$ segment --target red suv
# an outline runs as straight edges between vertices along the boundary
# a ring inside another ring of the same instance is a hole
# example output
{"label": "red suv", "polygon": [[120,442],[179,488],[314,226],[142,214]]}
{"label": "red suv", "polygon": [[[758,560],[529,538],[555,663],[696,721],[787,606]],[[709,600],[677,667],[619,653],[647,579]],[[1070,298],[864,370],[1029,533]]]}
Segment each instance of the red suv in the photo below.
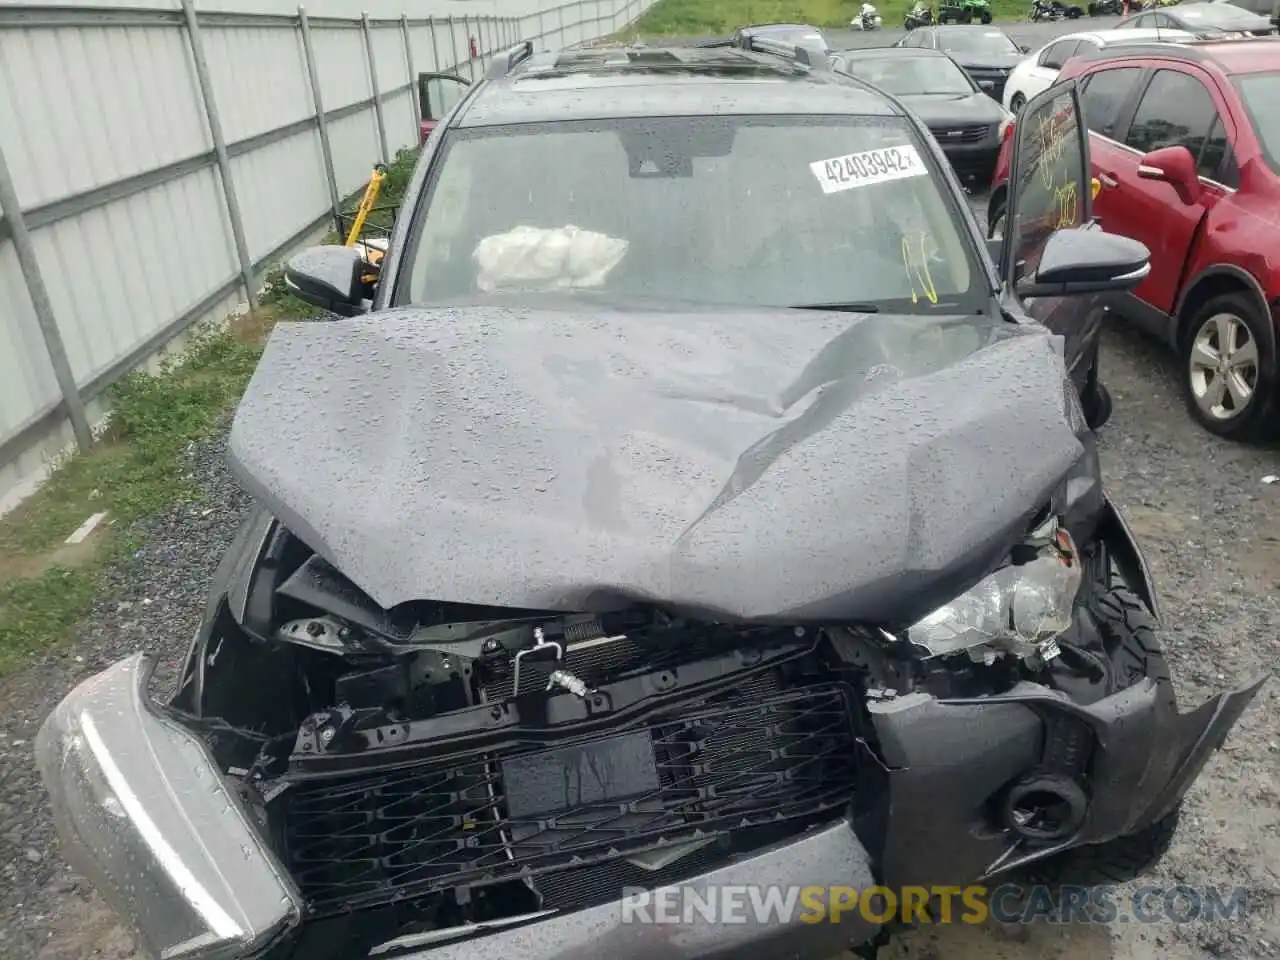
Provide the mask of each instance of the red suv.
{"label": "red suv", "polygon": [[[1110,46],[1099,54],[1067,61],[1059,81],[1077,80],[1090,137],[1090,158],[1096,193],[1093,213],[1107,230],[1142,241],[1151,251],[1151,274],[1111,307],[1116,314],[1159,335],[1179,352],[1190,413],[1211,432],[1233,438],[1257,437],[1280,427],[1280,365],[1276,362],[1280,329],[1280,41],[1280,37],[1203,43]],[[989,232],[994,236],[1003,226],[1011,130],[1005,130],[989,205]]]}

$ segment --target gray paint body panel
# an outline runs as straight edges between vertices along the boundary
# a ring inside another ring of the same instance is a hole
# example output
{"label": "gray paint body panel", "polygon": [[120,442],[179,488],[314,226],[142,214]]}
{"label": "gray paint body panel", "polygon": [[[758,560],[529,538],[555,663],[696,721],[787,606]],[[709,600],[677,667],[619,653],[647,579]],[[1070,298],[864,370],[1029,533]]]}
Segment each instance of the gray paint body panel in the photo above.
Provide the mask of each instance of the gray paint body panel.
{"label": "gray paint body panel", "polygon": [[723,619],[895,621],[906,612],[945,600],[996,565],[1085,449],[1072,428],[1060,341],[1039,329],[981,317],[934,319],[789,311],[599,312],[574,315],[563,305],[547,310],[482,307],[392,310],[362,319],[278,325],[238,411],[229,441],[232,467],[267,509],[385,608],[417,598],[563,611],[601,611],[641,601]]}

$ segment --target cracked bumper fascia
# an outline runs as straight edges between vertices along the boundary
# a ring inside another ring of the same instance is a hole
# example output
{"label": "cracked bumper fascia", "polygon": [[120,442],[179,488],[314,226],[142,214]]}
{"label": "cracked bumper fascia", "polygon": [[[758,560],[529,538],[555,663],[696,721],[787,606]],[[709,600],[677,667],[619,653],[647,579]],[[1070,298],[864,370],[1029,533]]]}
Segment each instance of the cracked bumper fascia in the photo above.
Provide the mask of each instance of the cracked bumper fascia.
{"label": "cracked bumper fascia", "polygon": [[[1084,706],[1042,685],[1024,682],[1002,696],[943,700],[924,694],[913,694],[869,705],[889,775],[890,812],[884,843],[885,882],[891,885],[938,885],[992,877],[1073,846],[1098,843],[1136,832],[1172,812],[1268,678],[1264,675],[1237,690],[1212,698],[1193,711],[1182,714],[1151,678]],[[1088,772],[1090,803],[1084,823],[1072,837],[1035,851],[1011,850],[1011,837],[993,827],[982,828],[994,790],[1036,767],[1041,757],[1045,718],[1057,713],[1077,718],[1091,730],[1097,743]]]}

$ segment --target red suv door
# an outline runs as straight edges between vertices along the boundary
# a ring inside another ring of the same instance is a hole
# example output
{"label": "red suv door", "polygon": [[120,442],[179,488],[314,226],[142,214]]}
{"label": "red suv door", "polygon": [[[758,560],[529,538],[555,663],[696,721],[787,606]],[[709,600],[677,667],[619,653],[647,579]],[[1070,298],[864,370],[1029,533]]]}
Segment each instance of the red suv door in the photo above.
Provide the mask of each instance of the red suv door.
{"label": "red suv door", "polygon": [[[1099,117],[1105,116],[1108,85],[1114,91],[1126,87],[1129,81],[1119,74],[1141,74],[1139,95],[1129,94],[1104,129],[1091,135],[1093,170],[1101,185],[1094,210],[1106,229],[1141,241],[1151,250],[1151,273],[1133,292],[1138,299],[1165,314],[1173,313],[1191,241],[1207,210],[1224,195],[1224,187],[1213,178],[1226,177],[1221,171],[1229,156],[1234,134],[1223,97],[1214,80],[1190,62],[1148,61],[1149,69],[1128,65],[1090,75],[1084,96],[1084,108],[1093,128],[1090,93],[1097,92]],[[1141,178],[1139,170],[1143,156],[1153,150],[1176,145],[1186,146],[1195,158],[1204,188],[1193,202],[1185,202],[1169,183]]]}

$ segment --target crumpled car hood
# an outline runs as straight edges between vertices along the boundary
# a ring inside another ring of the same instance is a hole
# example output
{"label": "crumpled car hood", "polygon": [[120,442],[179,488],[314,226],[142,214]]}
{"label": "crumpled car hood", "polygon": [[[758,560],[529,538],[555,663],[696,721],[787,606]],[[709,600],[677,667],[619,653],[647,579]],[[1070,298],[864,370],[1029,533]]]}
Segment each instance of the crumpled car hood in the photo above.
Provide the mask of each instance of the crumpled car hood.
{"label": "crumpled car hood", "polygon": [[354,320],[278,324],[235,417],[228,456],[240,480],[279,520],[384,607],[424,599],[546,610],[596,612],[645,601],[694,615],[763,621],[848,620],[890,622],[908,606],[941,602],[998,563],[1082,452],[1076,408],[1068,403],[1058,337],[987,317],[872,316],[784,310],[586,311],[580,303],[566,310],[479,307],[393,310]]}

